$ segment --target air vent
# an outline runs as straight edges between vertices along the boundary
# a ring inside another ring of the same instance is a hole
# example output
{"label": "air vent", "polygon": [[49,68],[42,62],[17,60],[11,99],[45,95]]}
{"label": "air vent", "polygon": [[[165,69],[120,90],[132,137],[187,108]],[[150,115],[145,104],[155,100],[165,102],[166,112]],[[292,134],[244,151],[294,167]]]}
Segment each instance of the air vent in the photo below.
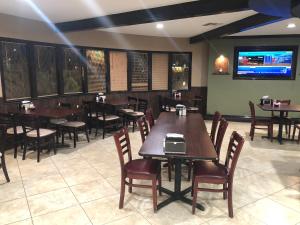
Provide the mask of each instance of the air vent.
{"label": "air vent", "polygon": [[203,24],[203,26],[219,26],[223,24],[221,23],[205,23],[207,24]]}

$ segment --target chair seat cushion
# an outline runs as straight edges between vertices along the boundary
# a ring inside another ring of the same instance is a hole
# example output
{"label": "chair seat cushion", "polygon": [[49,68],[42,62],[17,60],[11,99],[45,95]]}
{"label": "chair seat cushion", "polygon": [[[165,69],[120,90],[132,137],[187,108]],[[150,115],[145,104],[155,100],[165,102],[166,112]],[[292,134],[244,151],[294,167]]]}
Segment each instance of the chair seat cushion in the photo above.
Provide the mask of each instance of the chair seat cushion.
{"label": "chair seat cushion", "polygon": [[[16,133],[19,134],[23,134],[23,127],[21,126],[17,126],[16,129]],[[14,135],[14,128],[12,127],[7,129],[7,134],[12,135]]]}
{"label": "chair seat cushion", "polygon": [[200,109],[197,107],[188,107],[188,110],[191,111],[198,111]]}
{"label": "chair seat cushion", "polygon": [[[53,130],[40,128],[39,130],[40,132],[40,137],[43,137],[51,135],[56,133],[57,132]],[[33,130],[29,131],[27,134],[26,132],[26,136],[34,138],[38,137],[37,136],[37,130]]]}
{"label": "chair seat cushion", "polygon": [[62,126],[67,127],[73,128],[77,128],[82,127],[86,125],[84,122],[78,121],[69,121],[67,122],[62,124]]}
{"label": "chair seat cushion", "polygon": [[202,181],[212,183],[225,183],[228,177],[227,169],[226,169],[224,165],[210,161],[201,161],[195,163],[195,168],[194,172],[195,177],[201,178],[200,179],[200,183],[202,179]]}
{"label": "chair seat cushion", "polygon": [[126,113],[130,112],[134,112],[134,110],[129,108],[125,108],[127,109],[120,109],[121,112],[125,112]]}
{"label": "chair seat cushion", "polygon": [[67,122],[67,119],[61,118],[59,119],[50,119],[50,123],[55,125],[59,125]]}
{"label": "chair seat cushion", "polygon": [[[115,115],[106,115],[105,118],[106,122],[107,121],[117,120],[121,118]],[[103,120],[104,120],[103,116],[101,116],[97,118],[102,121]]]}
{"label": "chair seat cushion", "polygon": [[138,117],[144,116],[144,113],[143,112],[135,111],[133,112],[128,112],[127,114],[131,116]]}
{"label": "chair seat cushion", "polygon": [[159,173],[160,169],[160,161],[155,159],[135,159],[137,160],[132,160],[132,161],[125,164],[125,169],[128,174],[143,175],[154,175]]}

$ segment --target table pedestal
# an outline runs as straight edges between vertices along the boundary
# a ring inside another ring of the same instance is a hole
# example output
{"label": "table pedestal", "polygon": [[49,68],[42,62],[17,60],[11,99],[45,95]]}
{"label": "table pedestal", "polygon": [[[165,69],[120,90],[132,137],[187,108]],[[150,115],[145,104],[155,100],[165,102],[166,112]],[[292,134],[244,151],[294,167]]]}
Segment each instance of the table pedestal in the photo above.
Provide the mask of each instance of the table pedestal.
{"label": "table pedestal", "polygon": [[[174,191],[169,190],[165,188],[161,187],[161,191],[169,195],[170,197],[162,202],[158,204],[158,209],[160,209],[165,206],[166,206],[171,203],[179,200],[190,205],[192,205],[192,200],[185,197],[186,194],[191,193],[192,189],[192,187],[190,187],[184,190],[181,190],[181,182],[182,168],[182,164],[183,160],[181,159],[176,158],[174,159],[175,169],[175,176]],[[196,207],[201,210],[204,211],[205,209],[201,204],[197,203]]]}

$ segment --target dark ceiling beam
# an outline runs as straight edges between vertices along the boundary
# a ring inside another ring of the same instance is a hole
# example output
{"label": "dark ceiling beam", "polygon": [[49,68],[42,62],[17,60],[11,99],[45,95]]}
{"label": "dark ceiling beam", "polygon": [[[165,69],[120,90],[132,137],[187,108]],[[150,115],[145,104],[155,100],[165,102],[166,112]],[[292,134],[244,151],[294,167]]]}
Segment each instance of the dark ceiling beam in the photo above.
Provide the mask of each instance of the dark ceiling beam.
{"label": "dark ceiling beam", "polygon": [[195,36],[190,38],[190,42],[191,44],[199,42],[206,40],[218,38],[241,32],[247,30],[253,29],[258,27],[261,26],[272,23],[277,22],[283,19],[284,18],[279,17],[260,14],[256,14],[251,16],[250,16],[238,21],[229,24],[201,34]]}
{"label": "dark ceiling beam", "polygon": [[173,20],[194,17],[212,15],[223,13],[237,12],[238,11],[248,10],[248,0],[222,0],[200,0],[178,4],[146,9],[127,12],[92,18],[73,21],[57,23],[55,24],[59,30],[63,32],[67,32],[85,30],[94,29],[115,27],[148,23],[162,21]]}

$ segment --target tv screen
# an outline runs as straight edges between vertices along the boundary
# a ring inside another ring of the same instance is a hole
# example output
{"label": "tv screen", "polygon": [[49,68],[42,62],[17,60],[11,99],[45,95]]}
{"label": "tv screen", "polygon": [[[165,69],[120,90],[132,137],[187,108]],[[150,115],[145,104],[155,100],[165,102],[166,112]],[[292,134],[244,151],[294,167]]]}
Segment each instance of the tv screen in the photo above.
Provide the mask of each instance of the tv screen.
{"label": "tv screen", "polygon": [[297,47],[238,47],[235,49],[234,66],[234,72],[233,79],[266,79],[291,80],[295,79],[296,66],[297,58]]}

